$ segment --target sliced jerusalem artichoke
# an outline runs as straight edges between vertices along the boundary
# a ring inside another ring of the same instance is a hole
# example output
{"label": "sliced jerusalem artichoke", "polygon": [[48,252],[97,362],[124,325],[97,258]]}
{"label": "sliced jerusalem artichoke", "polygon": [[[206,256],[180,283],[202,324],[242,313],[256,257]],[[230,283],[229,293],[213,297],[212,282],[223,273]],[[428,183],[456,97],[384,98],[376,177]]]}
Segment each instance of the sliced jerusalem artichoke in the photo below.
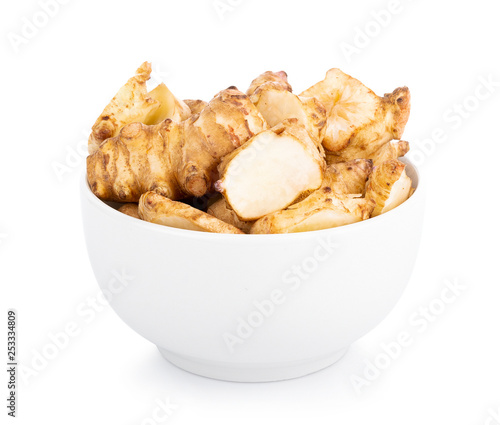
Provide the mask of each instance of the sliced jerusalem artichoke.
{"label": "sliced jerusalem artichoke", "polygon": [[382,214],[396,207],[406,201],[410,195],[412,187],[412,180],[406,175],[405,168],[405,164],[395,159],[387,161],[375,168],[368,181],[365,198],[374,201],[376,205],[372,213],[372,217]]}
{"label": "sliced jerusalem artichoke", "polygon": [[[397,159],[404,156],[408,152],[410,147],[408,141],[398,140],[392,140],[382,145],[379,149],[374,152],[370,151],[365,151],[364,153],[360,153],[360,158],[364,158],[372,160],[374,166],[380,165],[382,163],[391,159]],[[337,154],[326,151],[326,160],[328,165],[338,163],[341,159],[343,162],[343,158]]]}
{"label": "sliced jerusalem artichoke", "polygon": [[362,198],[354,198],[347,195],[342,195],[334,194],[330,196],[322,196],[318,193],[310,196],[301,202],[293,205],[284,210],[267,215],[255,222],[251,229],[250,233],[255,234],[286,233],[292,233],[319,230],[341,226],[361,221],[369,218],[374,205],[369,201]]}
{"label": "sliced jerusalem artichoke", "polygon": [[264,119],[247,96],[235,87],[231,86],[217,94],[198,115],[194,115],[184,122],[184,140],[181,145],[179,155],[182,166],[179,181],[183,182],[184,190],[191,195],[200,197],[213,188],[213,184],[220,177],[217,168],[221,159],[246,142],[255,135],[269,128]]}
{"label": "sliced jerusalem artichoke", "polygon": [[[372,171],[372,161],[365,159],[357,159],[346,162],[328,165],[325,177],[322,187],[329,186],[334,186],[336,182],[340,181],[345,187],[345,192],[341,192],[339,193],[352,194],[364,194],[366,183]],[[335,178],[335,182],[331,181]]]}
{"label": "sliced jerusalem artichoke", "polygon": [[374,166],[378,166],[387,161],[393,159],[397,159],[404,156],[409,151],[410,147],[408,141],[398,140],[393,140],[386,143],[379,148],[371,157],[373,161]]}
{"label": "sliced jerusalem artichoke", "polygon": [[268,124],[272,127],[289,118],[297,118],[299,123],[303,125],[308,131],[313,139],[320,145],[321,133],[326,121],[326,111],[322,104],[315,98],[307,97],[300,97],[292,93],[284,84],[280,84],[274,81],[270,82],[266,82],[265,78],[261,78],[263,84],[257,85],[259,78],[253,81],[249,92],[253,93],[250,98],[264,118]]}
{"label": "sliced jerusalem artichoke", "polygon": [[162,83],[148,93],[149,96],[160,103],[160,105],[158,109],[147,117],[144,123],[151,125],[157,124],[168,118],[176,122],[180,122],[188,118],[191,114],[190,107],[181,100],[177,99],[167,87],[164,83]]}
{"label": "sliced jerusalem artichoke", "polygon": [[283,89],[287,91],[292,92],[292,88],[288,81],[286,72],[282,71],[276,72],[268,71],[258,76],[256,79],[254,79],[246,93],[250,98],[258,88],[265,84],[271,83],[275,87],[279,89]]}
{"label": "sliced jerusalem artichoke", "polygon": [[121,88],[105,108],[92,127],[92,132],[89,138],[89,154],[94,153],[103,141],[109,138],[117,136],[119,132],[125,125],[135,122],[139,122],[150,125],[158,123],[167,118],[178,121],[185,119],[190,115],[189,107],[179,100],[175,98],[165,85],[161,84],[148,93],[146,83],[149,79],[152,71],[150,63],[144,62],[137,70],[135,76],[129,79],[127,83]]}
{"label": "sliced jerusalem artichoke", "polygon": [[207,213],[227,223],[232,225],[241,230],[245,233],[249,233],[250,229],[254,222],[252,221],[242,221],[237,215],[229,206],[225,198],[221,198],[208,207]]}
{"label": "sliced jerusalem artichoke", "polygon": [[199,114],[208,104],[208,103],[202,100],[195,100],[188,99],[184,100],[184,102],[190,109],[192,115]]}
{"label": "sliced jerusalem artichoke", "polygon": [[371,158],[371,154],[375,152],[383,145],[393,139],[399,139],[403,132],[410,113],[410,94],[407,87],[398,88],[392,93],[380,97],[357,80],[335,68],[327,71],[326,78],[300,94],[306,97],[315,97],[325,106],[327,115],[327,122],[324,130],[323,147],[337,156],[336,162],[340,162],[358,158]]}
{"label": "sliced jerusalem artichoke", "polygon": [[139,204],[139,214],[143,220],[153,223],[175,228],[207,232],[219,233],[242,234],[243,232],[235,227],[197,209],[183,203],[170,200],[154,192],[147,192],[141,196]]}
{"label": "sliced jerusalem artichoke", "polygon": [[140,217],[138,211],[138,204],[134,203],[125,203],[117,210],[123,213],[132,217],[140,219]]}
{"label": "sliced jerusalem artichoke", "polygon": [[109,201],[128,202],[137,202],[143,193],[153,190],[162,195],[174,200],[191,196],[200,197],[210,190],[218,177],[217,167],[222,157],[230,153],[257,133],[267,128],[267,124],[246,95],[234,88],[230,88],[219,93],[200,114],[178,124],[168,119],[156,125],[146,125],[138,122],[126,125],[116,137],[110,138],[103,142],[94,153],[87,158],[87,171],[89,184],[93,192],[101,199]]}
{"label": "sliced jerusalem artichoke", "polygon": [[372,169],[370,160],[359,159],[344,163],[334,164],[327,167],[322,185],[305,199],[288,207],[287,209],[267,215],[260,219],[251,227],[250,233],[291,233],[325,229],[344,225],[367,219],[374,208],[374,201],[356,197],[364,191],[365,184]]}
{"label": "sliced jerusalem artichoke", "polygon": [[99,146],[98,150],[87,158],[87,174],[89,185],[94,194],[103,200],[122,202],[138,202],[141,195],[146,192],[152,190],[172,199],[180,199],[186,196],[181,187],[178,180],[178,171],[181,165],[177,154],[171,155],[171,151],[177,152],[174,141],[182,138],[181,127],[168,119],[156,126],[148,126],[138,122],[126,125],[120,132],[118,136],[108,139]]}
{"label": "sliced jerusalem artichoke", "polygon": [[216,190],[222,193],[230,206],[242,221],[251,221],[273,212],[287,207],[302,195],[318,188],[322,183],[325,164],[324,158],[304,127],[298,124],[297,119],[290,119],[274,127],[255,136],[244,145],[225,158],[219,167],[221,178],[215,185]]}

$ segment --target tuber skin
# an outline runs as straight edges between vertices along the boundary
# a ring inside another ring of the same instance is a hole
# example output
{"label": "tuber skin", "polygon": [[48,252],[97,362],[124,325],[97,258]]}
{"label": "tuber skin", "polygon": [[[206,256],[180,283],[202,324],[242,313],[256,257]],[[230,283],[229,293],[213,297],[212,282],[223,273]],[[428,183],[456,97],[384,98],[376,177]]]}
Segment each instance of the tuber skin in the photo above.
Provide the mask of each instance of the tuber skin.
{"label": "tuber skin", "polygon": [[410,195],[412,187],[412,182],[405,172],[405,164],[396,159],[392,159],[383,163],[375,169],[369,179],[365,197],[370,200],[374,201],[375,207],[371,216],[374,217],[384,213],[396,207],[408,199]]}
{"label": "tuber skin", "polygon": [[156,125],[150,126],[137,122],[125,126],[116,137],[108,139],[100,145],[96,152],[87,158],[87,171],[89,184],[93,192],[102,200],[124,202],[137,202],[142,194],[148,191],[155,191],[161,195],[176,200],[192,196],[200,197],[212,189],[215,181],[219,178],[217,167],[221,159],[243,144],[255,134],[267,129],[267,124],[247,96],[233,87],[220,92],[201,112],[180,123],[168,119]]}
{"label": "tuber skin", "polygon": [[[375,167],[387,161],[393,159],[397,159],[404,156],[410,150],[409,142],[401,140],[392,140],[382,145],[379,149],[374,152],[367,150],[360,153],[360,158],[363,158],[372,160]],[[326,160],[328,165],[338,163],[343,158],[336,153],[326,152]]]}
{"label": "tuber skin", "polygon": [[298,123],[298,119],[288,119],[268,131],[262,132],[251,139],[244,145],[224,158],[219,166],[220,178],[215,185],[216,190],[222,193],[230,206],[242,221],[252,221],[272,212],[285,208],[301,197],[320,187],[322,182],[326,165],[323,152],[319,150],[316,144],[304,127]]}
{"label": "tuber skin", "polygon": [[245,94],[233,86],[221,91],[210,101],[177,99],[163,83],[148,92],[146,84],[151,74],[151,64],[145,61],[107,105],[92,127],[87,160],[87,178],[92,192],[102,200],[125,203],[117,210],[129,216],[166,226],[196,231],[238,234],[248,233],[257,234],[290,233],[327,229],[361,221],[387,212],[406,201],[415,190],[402,162],[397,160],[409,151],[409,142],[401,140],[410,112],[411,97],[407,87],[400,87],[381,97],[352,77],[335,68],[328,71],[325,78],[299,95],[294,94],[286,73],[267,71],[253,80]]}
{"label": "tuber skin", "polygon": [[254,221],[244,221],[240,219],[237,215],[230,207],[225,199],[226,198],[221,198],[208,207],[207,213],[223,221],[236,227],[245,233],[249,233]]}
{"label": "tuber skin", "polygon": [[358,197],[363,192],[367,180],[372,170],[372,160],[359,159],[344,163],[334,164],[327,167],[321,187],[299,202],[294,204],[283,210],[265,216],[254,223],[249,232],[253,234],[290,233],[318,230],[336,227],[368,219],[375,206],[375,201]]}
{"label": "tuber skin", "polygon": [[190,108],[191,114],[191,115],[195,115],[201,113],[204,108],[208,105],[208,103],[202,100],[195,100],[187,99],[183,102]]}
{"label": "tuber skin", "polygon": [[189,117],[191,113],[188,106],[174,96],[163,83],[148,93],[146,83],[150,78],[152,70],[150,62],[144,62],[137,70],[135,75],[122,87],[105,108],[93,126],[88,144],[89,154],[93,154],[106,139],[116,137],[125,125],[135,122],[153,125],[169,118],[175,121],[181,121]]}
{"label": "tuber skin", "polygon": [[393,159],[397,159],[406,155],[409,151],[410,147],[409,142],[401,140],[392,140],[381,146],[371,157],[375,166],[380,165],[389,160]]}
{"label": "tuber skin", "polygon": [[235,227],[216,218],[204,212],[183,203],[171,200],[160,195],[155,192],[147,192],[141,196],[139,203],[139,214],[142,219],[149,222],[182,229],[218,233],[241,234],[244,233]]}
{"label": "tuber skin", "polygon": [[362,198],[355,198],[350,195],[344,195],[337,193],[323,194],[318,190],[307,198],[299,203],[292,205],[284,210],[269,214],[256,221],[251,228],[250,233],[257,234],[293,233],[326,229],[353,223],[368,219],[374,206],[373,201]]}
{"label": "tuber skin", "polygon": [[330,162],[342,162],[360,158],[371,159],[374,153],[386,143],[394,139],[400,139],[402,135],[410,113],[410,93],[407,87],[396,88],[393,92],[380,97],[357,80],[335,68],[327,72],[325,79],[306,90],[299,96],[315,97],[326,107],[327,121],[324,131],[322,143],[326,151],[330,152]]}
{"label": "tuber skin", "polygon": [[[266,72],[252,82],[252,84],[247,93],[251,93],[250,98],[269,125],[273,127],[279,124],[285,120],[295,118],[302,125],[306,128],[310,135],[316,142],[319,147],[321,145],[322,133],[324,127],[326,123],[326,109],[315,97],[301,97],[292,93],[291,87],[287,87],[286,73],[284,73],[284,80],[281,84],[277,81],[279,73],[272,73]],[[270,74],[275,78],[271,82],[267,79]]]}
{"label": "tuber skin", "polygon": [[138,204],[134,203],[125,203],[117,210],[123,213],[132,217],[140,219],[140,218],[138,210]]}
{"label": "tuber skin", "polygon": [[288,77],[285,71],[274,72],[270,71],[266,71],[253,80],[250,85],[246,93],[250,97],[254,95],[258,89],[267,84],[271,85],[277,89],[281,89],[292,93],[292,88],[288,81]]}
{"label": "tuber skin", "polygon": [[365,191],[365,187],[373,168],[373,164],[372,160],[364,159],[357,159],[346,162],[333,164],[328,166],[325,175],[325,179],[322,186],[330,184],[331,175],[338,176],[338,178],[345,186],[345,194],[358,194],[363,195]]}

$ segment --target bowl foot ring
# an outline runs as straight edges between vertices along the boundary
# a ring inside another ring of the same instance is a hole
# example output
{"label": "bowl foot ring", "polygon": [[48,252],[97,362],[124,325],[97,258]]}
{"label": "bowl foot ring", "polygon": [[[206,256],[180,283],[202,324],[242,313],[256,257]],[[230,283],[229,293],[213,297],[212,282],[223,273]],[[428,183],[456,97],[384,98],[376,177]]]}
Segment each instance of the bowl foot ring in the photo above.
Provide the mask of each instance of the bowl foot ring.
{"label": "bowl foot ring", "polygon": [[316,372],[325,368],[339,361],[347,352],[348,348],[337,351],[327,356],[315,359],[298,362],[291,362],[287,364],[244,364],[232,365],[227,363],[208,361],[191,357],[179,355],[159,347],[158,348],[161,354],[164,358],[176,366],[184,370],[197,375],[220,380],[238,382],[268,382],[284,380],[296,378]]}

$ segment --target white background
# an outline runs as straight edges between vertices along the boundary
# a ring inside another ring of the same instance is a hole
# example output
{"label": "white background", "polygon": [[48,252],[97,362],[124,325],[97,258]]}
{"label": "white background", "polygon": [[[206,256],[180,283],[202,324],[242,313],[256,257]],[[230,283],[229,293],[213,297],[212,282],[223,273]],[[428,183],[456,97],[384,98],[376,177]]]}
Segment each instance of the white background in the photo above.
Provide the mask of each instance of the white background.
{"label": "white background", "polygon": [[[37,0],[3,2],[0,18],[2,36],[0,177],[1,187],[0,237],[1,325],[4,329],[8,307],[18,309],[20,361],[30,368],[35,355],[50,343],[50,337],[75,321],[79,334],[34,376],[21,377],[17,424],[147,424],[159,398],[177,405],[165,423],[253,424],[258,423],[420,424],[493,425],[500,406],[500,312],[498,178],[500,99],[499,10],[497,2],[484,0],[467,1],[402,0],[382,29],[373,14],[388,8],[389,1],[317,1],[221,0],[230,7],[218,13],[212,0],[68,1],[44,23]],[[210,99],[217,91],[234,84],[244,91],[253,77],[266,70],[286,70],[296,93],[321,79],[329,68],[338,67],[356,77],[380,95],[404,84],[412,89],[412,111],[404,137],[411,142],[413,152],[420,152],[421,171],[427,183],[427,207],[421,249],[413,277],[401,301],[381,325],[358,342],[338,364],[305,378],[270,384],[236,384],[205,379],[183,372],[163,360],[155,347],[132,331],[106,306],[88,324],[77,310],[98,292],[86,253],[79,210],[78,185],[85,158],[75,153],[104,106],[144,60],[153,61],[156,82],[163,79],[178,97]],[[359,394],[351,383],[352,375],[364,376],[365,363],[375,361],[383,343],[392,343],[403,330],[411,334],[414,342]],[[439,298],[446,278],[468,287],[424,331],[410,324],[410,317]],[[35,18],[41,27],[17,48],[10,40]],[[6,329],[0,331],[2,363],[4,358]],[[1,374],[2,401],[6,398],[6,373]],[[344,54],[345,42],[357,49],[352,55]],[[453,108],[465,104],[463,119]],[[357,29],[371,33],[364,43]],[[441,144],[429,140],[440,130]],[[480,79],[497,82],[488,89]],[[7,414],[2,406],[2,423]]]}

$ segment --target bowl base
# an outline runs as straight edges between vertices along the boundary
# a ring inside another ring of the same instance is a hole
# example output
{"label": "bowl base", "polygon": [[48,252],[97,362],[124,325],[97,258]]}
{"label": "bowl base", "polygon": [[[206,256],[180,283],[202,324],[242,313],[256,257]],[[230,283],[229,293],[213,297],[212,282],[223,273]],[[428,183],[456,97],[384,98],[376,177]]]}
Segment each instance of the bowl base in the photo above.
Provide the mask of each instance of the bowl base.
{"label": "bowl base", "polygon": [[270,382],[291,379],[301,377],[316,372],[333,364],[342,358],[349,348],[343,349],[321,358],[298,362],[290,362],[286,364],[265,364],[259,365],[251,364],[234,366],[227,363],[217,362],[213,362],[176,354],[162,348],[158,347],[161,354],[164,358],[179,368],[197,375],[220,380],[236,382]]}

